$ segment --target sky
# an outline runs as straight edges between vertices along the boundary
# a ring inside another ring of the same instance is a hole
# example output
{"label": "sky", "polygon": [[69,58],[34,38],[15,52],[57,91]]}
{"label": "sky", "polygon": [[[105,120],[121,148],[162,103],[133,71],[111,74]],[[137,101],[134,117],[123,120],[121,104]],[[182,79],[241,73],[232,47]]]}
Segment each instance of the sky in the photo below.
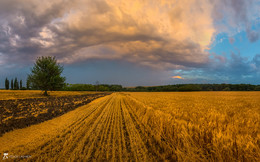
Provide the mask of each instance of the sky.
{"label": "sky", "polygon": [[17,77],[25,81],[38,56],[55,56],[57,60],[64,68],[63,74],[66,78],[66,83],[79,83],[94,84],[97,80],[102,84],[120,84],[124,86],[129,86],[146,85],[144,86],[175,84],[202,83],[260,84],[260,0],[43,0],[0,0],[0,87],[4,87],[4,81],[6,77],[10,79]]}

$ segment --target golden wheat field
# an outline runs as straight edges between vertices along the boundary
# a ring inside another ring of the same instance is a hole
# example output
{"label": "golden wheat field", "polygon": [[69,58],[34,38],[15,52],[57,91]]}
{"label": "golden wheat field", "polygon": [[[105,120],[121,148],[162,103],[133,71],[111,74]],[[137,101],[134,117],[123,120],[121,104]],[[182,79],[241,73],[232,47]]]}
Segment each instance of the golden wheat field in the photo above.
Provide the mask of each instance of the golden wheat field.
{"label": "golden wheat field", "polygon": [[5,133],[0,139],[0,151],[2,158],[4,153],[8,153],[9,158],[19,158],[19,160],[40,161],[260,161],[260,92],[157,92],[123,92],[121,93],[114,93],[97,99],[87,104],[56,118],[35,125]]}

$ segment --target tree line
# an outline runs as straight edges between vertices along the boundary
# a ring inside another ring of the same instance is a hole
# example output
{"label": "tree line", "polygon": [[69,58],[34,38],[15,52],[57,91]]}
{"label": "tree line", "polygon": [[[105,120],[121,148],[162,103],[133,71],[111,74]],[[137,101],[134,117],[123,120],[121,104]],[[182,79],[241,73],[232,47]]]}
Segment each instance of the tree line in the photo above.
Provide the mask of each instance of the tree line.
{"label": "tree line", "polygon": [[[139,86],[130,88],[115,84],[110,85],[108,84],[98,84],[96,83],[95,85],[91,84],[65,84],[58,89],[58,90],[67,91],[114,91],[118,92],[122,91],[137,92],[176,92],[181,91],[179,92],[190,91],[260,91],[260,85],[242,84],[188,84],[178,84],[174,85],[152,86]],[[17,78],[11,80],[11,83],[6,77],[5,84],[5,89],[18,90],[43,90],[30,82],[30,78],[28,76],[26,83],[26,87],[23,87],[23,83],[20,79],[19,83]]]}
{"label": "tree line", "polygon": [[11,89],[12,90],[20,90],[18,89],[23,90],[27,88],[23,87],[23,83],[21,79],[19,82],[16,76],[15,79],[11,79],[11,81],[9,81],[9,80],[6,76],[5,83],[5,89],[7,90]]}
{"label": "tree line", "polygon": [[122,91],[125,89],[121,86],[123,85],[116,85],[100,84],[94,84],[96,85],[88,84],[66,84],[64,88],[62,89],[65,91]]}
{"label": "tree line", "polygon": [[176,92],[181,91],[179,92],[190,91],[260,91],[260,85],[242,84],[182,84],[170,85],[143,87],[145,86],[139,86],[131,88],[124,87],[121,85],[114,85],[102,84],[98,85],[86,84],[67,84],[63,89],[63,90],[70,91],[119,91],[140,92]]}
{"label": "tree line", "polygon": [[226,84],[222,83],[224,84],[182,84],[170,85],[156,86],[148,87],[138,86],[134,88],[127,88],[126,91],[143,92],[157,92],[184,91],[260,91],[260,85],[242,84]]}

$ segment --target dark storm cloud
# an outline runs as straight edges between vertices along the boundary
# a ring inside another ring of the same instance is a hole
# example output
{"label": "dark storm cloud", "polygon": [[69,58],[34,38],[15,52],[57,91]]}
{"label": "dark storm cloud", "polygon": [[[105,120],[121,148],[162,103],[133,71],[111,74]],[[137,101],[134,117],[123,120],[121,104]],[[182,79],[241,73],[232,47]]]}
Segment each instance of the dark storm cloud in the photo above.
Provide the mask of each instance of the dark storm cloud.
{"label": "dark storm cloud", "polygon": [[61,1],[52,3],[40,1],[29,1],[31,0],[19,1],[12,0],[8,1],[0,1],[0,45],[0,51],[3,55],[7,56],[7,62],[15,62],[20,63],[29,61],[33,59],[40,54],[43,49],[41,45],[34,42],[33,43],[31,38],[38,37],[39,33],[43,27],[48,26],[53,20],[61,15],[66,4]]}
{"label": "dark storm cloud", "polygon": [[230,57],[231,58],[225,58],[226,62],[216,63],[214,60],[212,64],[207,70],[206,68],[204,75],[208,75],[210,79],[211,78],[216,78],[216,80],[226,80],[231,83],[246,83],[259,84],[258,80],[256,80],[256,78],[260,78],[260,73],[259,60],[260,56],[259,55],[255,55],[253,59],[249,59],[245,57],[243,57],[238,53],[239,54],[232,53]]}

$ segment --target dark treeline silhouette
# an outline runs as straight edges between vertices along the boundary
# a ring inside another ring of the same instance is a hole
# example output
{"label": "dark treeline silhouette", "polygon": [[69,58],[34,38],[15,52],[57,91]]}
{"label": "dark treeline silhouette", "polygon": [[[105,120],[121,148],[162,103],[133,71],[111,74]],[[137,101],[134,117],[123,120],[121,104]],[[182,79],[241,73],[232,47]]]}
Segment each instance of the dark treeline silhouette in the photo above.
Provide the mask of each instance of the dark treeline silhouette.
{"label": "dark treeline silhouette", "polygon": [[102,84],[98,84],[96,83],[95,85],[89,84],[67,84],[63,89],[63,90],[68,91],[122,91],[125,89],[120,85],[114,85]]}
{"label": "dark treeline silhouette", "polygon": [[[186,91],[260,91],[260,85],[242,84],[178,84],[174,85],[152,86],[148,86],[126,87],[121,86],[123,85],[118,85],[114,84],[114,85],[96,83],[95,85],[89,84],[67,84],[61,89],[64,91],[119,91],[140,92],[165,92]],[[5,82],[5,89],[19,90],[17,89],[23,90],[30,89],[37,90],[38,88],[30,86],[30,84],[28,80],[26,82],[26,87],[23,87],[23,83],[21,79],[19,83],[17,78],[11,80],[11,83],[6,77]]]}
{"label": "dark treeline silhouette", "polygon": [[14,78],[16,79],[11,79],[11,84],[8,78],[5,79],[5,89],[8,90],[8,89],[15,90],[24,90],[27,88],[23,87],[22,80],[18,81],[17,77]]}
{"label": "dark treeline silhouette", "polygon": [[159,92],[178,91],[260,91],[260,85],[242,84],[177,84],[175,85],[170,85],[158,86],[146,87],[140,86],[133,88],[127,88],[127,91],[134,91],[153,92]]}
{"label": "dark treeline silhouette", "polygon": [[67,84],[63,90],[70,91],[120,91],[141,92],[161,92],[182,91],[260,91],[260,85],[242,84],[181,84],[171,85],[157,86],[153,86],[149,87],[139,86],[132,88],[125,88],[120,85],[114,85],[102,84],[98,85],[86,84]]}

